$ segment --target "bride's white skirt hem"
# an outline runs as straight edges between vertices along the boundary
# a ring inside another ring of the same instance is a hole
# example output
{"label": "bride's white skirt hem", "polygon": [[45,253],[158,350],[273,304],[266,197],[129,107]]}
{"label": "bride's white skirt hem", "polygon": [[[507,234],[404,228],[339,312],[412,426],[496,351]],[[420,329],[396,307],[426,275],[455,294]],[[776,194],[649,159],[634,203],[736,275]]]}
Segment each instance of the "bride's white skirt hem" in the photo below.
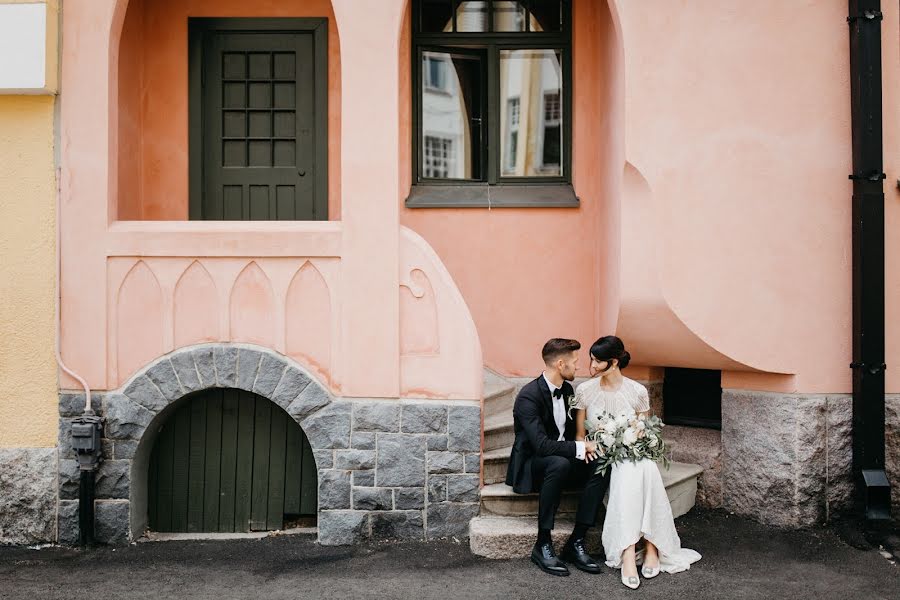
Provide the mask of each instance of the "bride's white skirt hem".
{"label": "bride's white skirt hem", "polygon": [[[671,553],[665,553],[655,541],[649,536],[642,534],[637,540],[624,546],[615,553],[611,552],[607,553],[607,559],[605,563],[608,567],[615,569],[622,569],[621,555],[627,547],[638,542],[642,538],[647,539],[658,548],[660,556],[660,562],[659,567],[661,572],[672,574],[688,570],[693,563],[698,561],[702,558],[700,554],[693,550],[685,548],[679,548]],[[636,564],[639,566],[643,564],[644,554],[644,549],[636,551]],[[618,556],[618,560],[611,560],[610,555]]]}
{"label": "bride's white skirt hem", "polygon": [[[609,500],[603,530],[602,541],[606,557],[606,564],[611,568],[621,568],[621,556],[623,551],[643,538],[657,546],[660,557],[660,571],[670,573],[675,573],[688,570],[691,564],[699,560],[702,556],[694,550],[683,548],[675,528],[671,508],[657,464],[647,459],[636,462],[625,462],[614,465],[611,476]],[[643,551],[638,552],[638,564],[642,563]]]}

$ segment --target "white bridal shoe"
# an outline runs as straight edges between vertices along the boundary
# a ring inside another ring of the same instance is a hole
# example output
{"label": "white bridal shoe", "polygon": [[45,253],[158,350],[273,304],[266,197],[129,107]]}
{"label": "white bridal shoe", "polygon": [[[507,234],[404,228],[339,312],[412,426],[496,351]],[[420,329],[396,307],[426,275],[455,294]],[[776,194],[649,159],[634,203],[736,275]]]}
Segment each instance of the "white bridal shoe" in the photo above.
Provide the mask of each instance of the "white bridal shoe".
{"label": "white bridal shoe", "polygon": [[651,579],[657,576],[660,572],[660,567],[652,567],[642,566],[641,570],[641,574],[647,579]]}
{"label": "white bridal shoe", "polygon": [[640,585],[640,581],[639,577],[635,576],[626,576],[622,573],[621,578],[622,584],[631,589],[636,590]]}

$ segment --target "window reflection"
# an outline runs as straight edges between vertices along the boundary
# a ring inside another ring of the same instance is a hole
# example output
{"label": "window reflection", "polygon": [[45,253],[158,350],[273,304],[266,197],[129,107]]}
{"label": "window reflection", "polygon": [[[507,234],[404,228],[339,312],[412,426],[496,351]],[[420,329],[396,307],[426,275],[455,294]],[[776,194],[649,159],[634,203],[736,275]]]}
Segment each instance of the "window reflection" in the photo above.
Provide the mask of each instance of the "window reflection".
{"label": "window reflection", "polygon": [[459,1],[457,7],[456,14],[457,32],[485,32],[489,31],[488,14],[488,1]]}
{"label": "window reflection", "polygon": [[500,51],[501,135],[501,175],[505,177],[562,176],[562,137],[563,133],[562,104],[563,100],[561,58],[561,50],[530,50],[504,50]]}
{"label": "window reflection", "polygon": [[453,13],[452,0],[422,0],[420,21],[421,31],[426,32],[452,32],[452,17]]}
{"label": "window reflection", "polygon": [[527,12],[523,2],[494,0],[493,5],[493,30],[497,32],[522,32],[526,30]]}
{"label": "window reflection", "polygon": [[[562,23],[562,3],[558,0],[532,0],[528,3],[518,0],[495,0],[491,3],[485,0],[421,0],[420,31],[427,33],[446,33],[455,31],[463,33],[506,32],[560,32]],[[452,26],[455,6],[456,28]],[[493,29],[489,15],[493,21]]]}
{"label": "window reflection", "polygon": [[559,32],[561,29],[562,13],[560,0],[531,0],[530,30],[534,32]]}
{"label": "window reflection", "polygon": [[481,179],[480,158],[482,139],[481,99],[482,65],[481,56],[477,54],[422,52],[422,92],[421,97],[422,113],[422,178],[460,179]]}

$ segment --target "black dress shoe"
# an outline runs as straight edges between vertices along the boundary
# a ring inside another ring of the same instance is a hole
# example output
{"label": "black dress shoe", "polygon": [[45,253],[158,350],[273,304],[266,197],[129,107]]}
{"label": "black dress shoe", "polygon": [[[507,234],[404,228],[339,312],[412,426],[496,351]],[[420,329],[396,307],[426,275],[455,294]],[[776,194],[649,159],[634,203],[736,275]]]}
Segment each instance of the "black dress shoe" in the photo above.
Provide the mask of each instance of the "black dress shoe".
{"label": "black dress shoe", "polygon": [[554,551],[551,543],[545,543],[543,544],[536,544],[533,549],[531,555],[531,561],[535,563],[539,568],[545,572],[555,576],[569,576],[570,573],[566,565],[559,560]]}
{"label": "black dress shoe", "polygon": [[561,553],[560,557],[580,570],[588,573],[597,574],[601,573],[601,566],[586,552],[584,539],[578,539],[576,540],[569,540],[564,547]]}

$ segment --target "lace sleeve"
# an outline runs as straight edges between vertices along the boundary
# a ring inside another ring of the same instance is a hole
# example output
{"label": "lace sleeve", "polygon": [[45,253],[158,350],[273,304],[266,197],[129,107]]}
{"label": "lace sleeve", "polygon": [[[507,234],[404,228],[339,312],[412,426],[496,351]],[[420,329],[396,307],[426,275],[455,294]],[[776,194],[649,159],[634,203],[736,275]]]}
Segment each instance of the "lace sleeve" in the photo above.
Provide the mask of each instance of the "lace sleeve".
{"label": "lace sleeve", "polygon": [[635,386],[637,391],[634,409],[637,413],[650,411],[649,394],[647,388],[640,384],[636,383]]}
{"label": "lace sleeve", "polygon": [[579,386],[576,390],[574,398],[571,403],[570,408],[574,410],[585,409],[587,408],[583,386]]}

